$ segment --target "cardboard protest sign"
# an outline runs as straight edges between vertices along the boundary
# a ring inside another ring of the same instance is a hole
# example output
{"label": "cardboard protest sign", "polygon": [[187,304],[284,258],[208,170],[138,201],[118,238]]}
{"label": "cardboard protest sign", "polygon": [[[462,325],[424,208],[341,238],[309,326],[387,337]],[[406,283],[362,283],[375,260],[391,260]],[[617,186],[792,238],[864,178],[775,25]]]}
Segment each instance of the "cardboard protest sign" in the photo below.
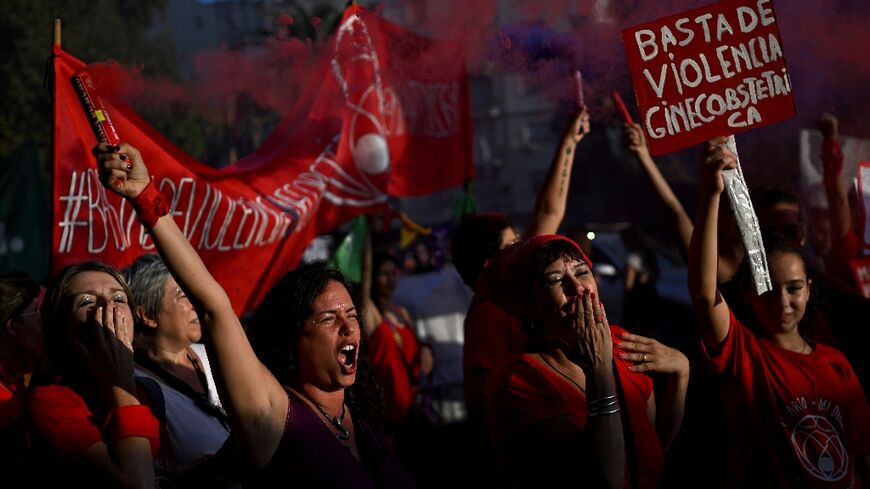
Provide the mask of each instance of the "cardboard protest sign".
{"label": "cardboard protest sign", "polygon": [[694,145],[714,137],[733,134],[786,119],[795,114],[792,88],[771,0],[727,0],[623,30],[622,34],[643,125],[652,154],[659,155]]}

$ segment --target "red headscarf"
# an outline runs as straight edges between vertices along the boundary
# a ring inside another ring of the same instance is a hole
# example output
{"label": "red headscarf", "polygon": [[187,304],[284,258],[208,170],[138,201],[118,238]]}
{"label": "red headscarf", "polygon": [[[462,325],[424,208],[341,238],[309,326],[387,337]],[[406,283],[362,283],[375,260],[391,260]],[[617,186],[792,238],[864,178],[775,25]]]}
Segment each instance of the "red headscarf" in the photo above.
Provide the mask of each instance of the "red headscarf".
{"label": "red headscarf", "polygon": [[578,245],[571,239],[558,235],[541,235],[526,239],[498,251],[489,261],[477,282],[475,288],[475,295],[480,299],[490,300],[509,313],[522,317],[526,317],[529,304],[528,294],[535,254],[540,247],[553,241],[562,241],[572,245],[591,269],[593,264]]}

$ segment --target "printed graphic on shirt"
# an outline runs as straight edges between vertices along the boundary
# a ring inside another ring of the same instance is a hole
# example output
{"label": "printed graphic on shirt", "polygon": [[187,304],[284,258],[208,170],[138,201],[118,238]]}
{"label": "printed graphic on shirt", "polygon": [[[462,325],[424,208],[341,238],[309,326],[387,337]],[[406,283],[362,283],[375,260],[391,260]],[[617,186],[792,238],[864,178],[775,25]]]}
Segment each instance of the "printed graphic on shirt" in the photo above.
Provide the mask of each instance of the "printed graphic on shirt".
{"label": "printed graphic on shirt", "polygon": [[844,478],[850,472],[850,460],[841,436],[843,428],[842,413],[839,406],[826,399],[820,398],[810,402],[803,396],[793,400],[786,406],[787,416],[784,417],[786,424],[791,426],[791,442],[798,459],[807,473],[824,482],[836,482]]}

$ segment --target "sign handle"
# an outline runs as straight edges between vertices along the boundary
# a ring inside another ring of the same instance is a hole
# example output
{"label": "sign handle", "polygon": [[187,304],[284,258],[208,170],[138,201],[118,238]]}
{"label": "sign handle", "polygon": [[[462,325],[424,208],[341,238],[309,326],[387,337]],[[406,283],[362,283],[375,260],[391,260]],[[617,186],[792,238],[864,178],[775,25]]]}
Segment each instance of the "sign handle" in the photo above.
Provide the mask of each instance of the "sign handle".
{"label": "sign handle", "polygon": [[739,160],[735,137],[731,134],[726,143],[726,148],[737,156],[737,168],[723,171],[723,178],[728,199],[738,227],[746,252],[746,259],[750,260],[751,270],[757,294],[760,295],[772,289],[772,286],[759,224],[752,203]]}

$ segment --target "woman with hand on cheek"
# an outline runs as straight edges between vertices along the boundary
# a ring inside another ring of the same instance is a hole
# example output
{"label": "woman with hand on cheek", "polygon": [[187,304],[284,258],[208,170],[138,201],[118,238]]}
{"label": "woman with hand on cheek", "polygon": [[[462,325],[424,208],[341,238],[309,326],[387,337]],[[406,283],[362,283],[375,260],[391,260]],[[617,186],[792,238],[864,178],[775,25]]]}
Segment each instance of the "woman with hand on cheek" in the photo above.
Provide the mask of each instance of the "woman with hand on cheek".
{"label": "woman with hand on cheek", "polygon": [[98,262],[86,262],[63,269],[50,285],[42,308],[43,330],[49,358],[57,378],[57,383],[36,387],[29,398],[28,409],[37,453],[46,453],[45,461],[50,464],[40,475],[58,484],[72,480],[91,486],[144,488],[155,486],[153,458],[159,449],[159,424],[149,409],[137,400],[133,371],[133,322],[130,290],[119,271],[112,267]]}
{"label": "woman with hand on cheek", "polygon": [[[643,337],[628,334],[621,328],[609,324],[588,259],[574,242],[561,236],[547,235],[528,239],[496,253],[481,278],[475,291],[527,320],[529,339],[522,354],[514,358],[502,373],[487,404],[487,426],[497,456],[507,474],[505,478],[525,488],[581,478],[593,487],[656,488],[663,460],[663,448],[673,439],[680,425],[688,376],[688,363],[682,354]],[[657,407],[649,371],[669,372],[672,386]],[[626,349],[613,349],[622,340]],[[663,421],[656,424],[657,412]]]}

